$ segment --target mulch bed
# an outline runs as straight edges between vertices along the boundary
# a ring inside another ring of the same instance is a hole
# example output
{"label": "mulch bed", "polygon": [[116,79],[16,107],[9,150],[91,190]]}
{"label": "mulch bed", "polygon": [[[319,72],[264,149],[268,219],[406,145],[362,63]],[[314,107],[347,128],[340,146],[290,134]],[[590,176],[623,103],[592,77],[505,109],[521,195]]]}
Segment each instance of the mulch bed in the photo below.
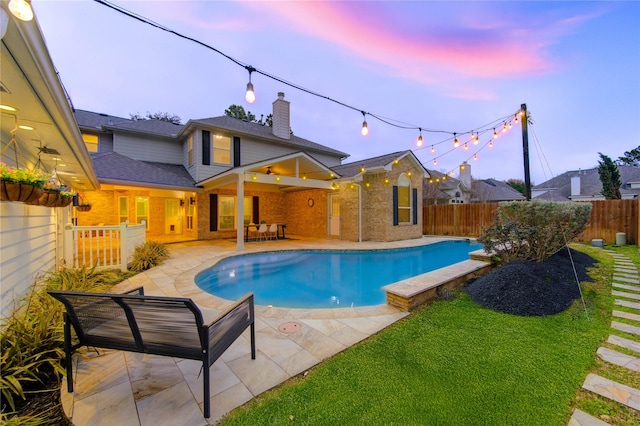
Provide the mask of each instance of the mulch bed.
{"label": "mulch bed", "polygon": [[[586,254],[570,249],[564,248],[543,262],[527,261],[512,261],[475,280],[468,283],[465,289],[473,301],[487,308],[506,313],[523,316],[543,316],[557,314],[567,309],[581,295],[576,280],[576,274],[580,282],[587,281],[594,281],[587,275],[587,268],[595,264],[596,260]],[[571,258],[575,266],[575,273],[572,265]],[[572,254],[569,258],[569,249]]]}

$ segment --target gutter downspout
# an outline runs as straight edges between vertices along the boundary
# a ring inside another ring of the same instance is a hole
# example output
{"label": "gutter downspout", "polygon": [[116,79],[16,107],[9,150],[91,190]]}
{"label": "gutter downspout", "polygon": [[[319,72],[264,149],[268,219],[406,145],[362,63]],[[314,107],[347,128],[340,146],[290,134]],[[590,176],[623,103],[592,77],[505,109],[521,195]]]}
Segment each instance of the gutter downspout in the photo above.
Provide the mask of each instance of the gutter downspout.
{"label": "gutter downspout", "polygon": [[353,182],[358,188],[358,242],[361,243],[362,241],[362,187],[360,183],[358,182]]}

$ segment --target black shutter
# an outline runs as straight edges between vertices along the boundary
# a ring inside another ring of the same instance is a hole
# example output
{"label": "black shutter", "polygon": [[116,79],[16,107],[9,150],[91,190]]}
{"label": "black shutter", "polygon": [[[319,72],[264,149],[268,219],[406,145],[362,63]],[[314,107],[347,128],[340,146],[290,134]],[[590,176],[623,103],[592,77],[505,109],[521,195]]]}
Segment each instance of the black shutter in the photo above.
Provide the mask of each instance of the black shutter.
{"label": "black shutter", "polygon": [[398,188],[397,186],[393,186],[393,193],[392,191],[393,197],[393,226],[397,226],[399,222],[398,211]]}
{"label": "black shutter", "polygon": [[209,208],[210,222],[210,231],[217,231],[218,229],[217,219],[218,219],[218,194],[209,194],[209,200],[210,204]]}
{"label": "black shutter", "polygon": [[256,224],[260,223],[259,222],[259,197],[257,196],[253,196],[253,211],[252,222]]}
{"label": "black shutter", "polygon": [[206,130],[202,130],[202,165],[211,165],[211,141],[210,132]]}
{"label": "black shutter", "polygon": [[418,224],[418,207],[419,209],[418,202],[418,193],[417,188],[413,188],[412,193],[413,191],[413,198],[412,202],[413,210],[413,223],[414,225]]}
{"label": "black shutter", "polygon": [[240,138],[234,136],[233,141],[233,167],[237,167],[241,166],[240,151]]}

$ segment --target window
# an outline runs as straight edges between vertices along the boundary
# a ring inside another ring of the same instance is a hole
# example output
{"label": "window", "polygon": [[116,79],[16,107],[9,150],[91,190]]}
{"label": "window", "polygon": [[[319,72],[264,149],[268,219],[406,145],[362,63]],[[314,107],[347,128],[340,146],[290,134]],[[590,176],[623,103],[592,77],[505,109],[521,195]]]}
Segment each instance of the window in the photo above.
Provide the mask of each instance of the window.
{"label": "window", "polygon": [[213,140],[213,162],[221,164],[231,164],[231,138],[226,136],[214,135]]}
{"label": "window", "polygon": [[193,135],[190,135],[188,139],[188,165],[192,165],[193,163]]}
{"label": "window", "polygon": [[118,223],[122,223],[123,222],[127,223],[129,218],[128,215],[128,197],[124,196],[120,196],[119,198],[118,196],[118,214],[119,216]]}
{"label": "window", "polygon": [[411,203],[411,182],[409,178],[405,174],[401,174],[398,180],[398,223],[410,223]]}
{"label": "window", "polygon": [[138,196],[136,199],[136,223],[140,224],[143,221],[145,221],[147,231],[149,228],[149,198],[147,197]]}
{"label": "window", "polygon": [[89,134],[84,134],[83,132],[82,137],[86,147],[89,152],[97,153],[98,151],[98,137],[97,135]]}
{"label": "window", "polygon": [[192,230],[193,228],[194,205],[195,200],[193,197],[189,197],[187,201],[186,218],[186,229],[188,230]]}
{"label": "window", "polygon": [[[230,196],[219,196],[219,230],[229,230],[236,229],[237,226],[235,218],[236,209],[235,204],[236,197]],[[251,222],[253,210],[252,196],[244,196],[244,202],[243,225],[247,225]]]}

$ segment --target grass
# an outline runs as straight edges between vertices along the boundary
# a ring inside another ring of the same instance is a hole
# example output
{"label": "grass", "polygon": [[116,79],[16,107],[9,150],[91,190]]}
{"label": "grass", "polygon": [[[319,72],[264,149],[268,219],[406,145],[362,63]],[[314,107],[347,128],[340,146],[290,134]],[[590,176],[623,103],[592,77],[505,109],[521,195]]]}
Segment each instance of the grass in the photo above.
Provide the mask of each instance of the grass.
{"label": "grass", "polygon": [[[221,421],[220,425],[287,424],[292,422],[317,425],[368,424],[424,424],[457,425],[491,424],[566,425],[575,406],[594,414],[594,405],[609,413],[618,411],[617,404],[600,400],[579,390],[588,372],[598,373],[605,368],[594,354],[610,333],[609,325],[613,304],[610,289],[613,260],[601,251],[584,245],[576,247],[602,262],[591,271],[596,282],[583,284],[587,313],[579,300],[562,314],[544,317],[522,317],[495,312],[475,305],[465,293],[460,292],[455,299],[430,304],[364,342],[347,350],[314,368],[309,374],[299,376],[234,411]],[[619,418],[629,417],[638,424],[637,413],[627,413]],[[627,256],[640,260],[637,248]]]}

